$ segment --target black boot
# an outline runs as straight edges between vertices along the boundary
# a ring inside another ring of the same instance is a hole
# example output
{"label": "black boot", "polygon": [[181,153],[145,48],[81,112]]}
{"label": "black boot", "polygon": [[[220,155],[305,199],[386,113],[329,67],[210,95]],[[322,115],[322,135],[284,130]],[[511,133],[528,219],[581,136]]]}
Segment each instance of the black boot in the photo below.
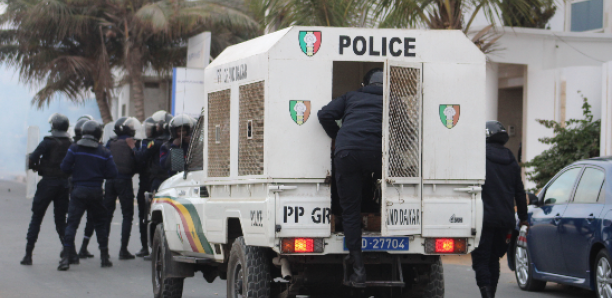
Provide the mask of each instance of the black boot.
{"label": "black boot", "polygon": [[63,253],[62,254],[62,258],[59,263],[57,270],[62,271],[67,271],[70,267],[70,255],[69,251],[70,251],[68,247],[64,247]]}
{"label": "black boot", "polygon": [[490,298],[495,298],[496,291],[497,289],[497,285],[491,285],[490,287],[489,285],[490,293],[489,291],[490,295]]}
{"label": "black boot", "polygon": [[61,244],[61,248],[62,248],[60,252],[60,258],[63,258],[64,254],[64,236],[60,235],[59,237]]}
{"label": "black boot", "polygon": [[122,246],[119,253],[119,258],[120,260],[124,260],[135,259],[135,256],[133,255],[128,251],[126,246]]}
{"label": "black boot", "polygon": [[104,249],[101,249],[101,267],[112,267],[113,265],[111,261],[110,262],[110,257],[108,253],[108,248]]}
{"label": "black boot", "polygon": [[481,297],[484,298],[490,298],[492,297],[490,291],[489,287],[487,286],[482,286],[484,287],[479,287],[481,293]]}
{"label": "black boot", "polygon": [[34,248],[34,245],[26,245],[26,253],[24,257],[21,261],[20,263],[23,265],[32,265],[32,252]]}
{"label": "black boot", "polygon": [[90,239],[89,238],[85,238],[84,237],[83,242],[78,255],[80,259],[81,258],[92,258],[95,256],[89,252],[88,253],[87,247]]}
{"label": "black boot", "polygon": [[350,251],[350,259],[348,262],[353,264],[353,273],[350,277],[348,281],[348,285],[355,288],[366,288],[366,274],[362,251],[358,250],[356,251]]}
{"label": "black boot", "polygon": [[149,247],[143,247],[140,251],[135,254],[135,256],[140,257],[144,257],[149,255],[150,254],[148,248]]}
{"label": "black boot", "polygon": [[68,257],[71,265],[78,265],[80,264],[79,257],[76,251],[75,247],[70,247],[69,251],[64,253],[68,253]]}

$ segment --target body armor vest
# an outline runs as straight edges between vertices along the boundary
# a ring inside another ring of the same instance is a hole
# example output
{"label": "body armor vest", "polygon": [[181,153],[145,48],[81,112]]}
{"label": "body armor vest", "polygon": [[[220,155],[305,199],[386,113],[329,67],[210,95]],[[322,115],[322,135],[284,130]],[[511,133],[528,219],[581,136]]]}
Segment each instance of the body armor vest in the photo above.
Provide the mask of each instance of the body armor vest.
{"label": "body armor vest", "polygon": [[40,161],[40,165],[38,171],[40,176],[46,177],[61,178],[65,179],[69,177],[69,175],[60,170],[60,165],[66,155],[68,150],[72,143],[68,138],[45,137],[45,139],[53,141],[49,144],[52,144],[50,150],[43,155]]}
{"label": "body armor vest", "polygon": [[124,139],[116,139],[111,141],[109,147],[115,163],[119,174],[128,175],[133,175],[135,171],[136,163],[134,155],[133,150],[129,147]]}
{"label": "body armor vest", "polygon": [[155,150],[149,164],[149,176],[152,178],[166,179],[169,176],[166,170],[161,167],[160,162],[160,152],[161,146],[165,140],[159,138],[154,140],[154,146],[149,150]]}

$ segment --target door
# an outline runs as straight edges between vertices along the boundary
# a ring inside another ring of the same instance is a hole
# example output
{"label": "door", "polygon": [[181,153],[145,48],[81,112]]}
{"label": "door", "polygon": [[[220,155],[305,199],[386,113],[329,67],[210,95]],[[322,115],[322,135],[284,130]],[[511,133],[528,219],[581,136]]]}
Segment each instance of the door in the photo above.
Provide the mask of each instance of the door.
{"label": "door", "polygon": [[383,101],[383,164],[381,185],[382,203],[382,235],[412,235],[421,233],[422,209],[421,203],[422,181],[421,151],[422,145],[422,63],[404,63],[393,61],[387,61],[385,65],[385,79]]}
{"label": "door", "polygon": [[556,179],[545,189],[544,200],[544,205],[533,209],[533,213],[531,219],[531,226],[527,238],[528,246],[532,261],[538,271],[542,272],[558,274],[563,274],[566,270],[560,236],[563,232],[560,223],[561,219],[565,212],[569,201],[573,192],[576,180],[582,170],[581,166],[568,169],[556,177]]}
{"label": "door", "polygon": [[598,168],[592,167],[586,167],[581,177],[575,192],[573,201],[570,202],[562,218],[561,223],[562,227],[560,236],[564,253],[569,258],[564,258],[566,266],[566,275],[582,278],[587,278],[589,270],[589,254],[594,237],[597,232],[597,227],[601,225],[601,220],[600,216],[604,206],[603,198],[598,200],[605,176],[604,171]]}

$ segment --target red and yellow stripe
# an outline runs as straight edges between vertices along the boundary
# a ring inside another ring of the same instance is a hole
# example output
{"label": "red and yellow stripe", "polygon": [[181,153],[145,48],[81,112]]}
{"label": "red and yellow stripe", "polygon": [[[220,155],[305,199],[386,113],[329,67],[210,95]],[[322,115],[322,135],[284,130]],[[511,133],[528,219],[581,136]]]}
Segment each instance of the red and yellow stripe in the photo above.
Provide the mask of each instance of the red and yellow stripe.
{"label": "red and yellow stripe", "polygon": [[[208,253],[212,254],[212,251],[208,252],[205,249],[203,245],[204,242],[208,243],[203,234],[199,233],[198,230],[201,230],[201,227],[198,229],[194,223],[194,216],[198,216],[197,214],[193,215],[186,206],[178,202],[174,199],[169,197],[158,197],[153,200],[153,204],[167,204],[173,207],[177,211],[180,216],[181,220],[183,224],[183,229],[193,251],[200,253]],[[198,224],[200,222],[199,217],[197,219]]]}

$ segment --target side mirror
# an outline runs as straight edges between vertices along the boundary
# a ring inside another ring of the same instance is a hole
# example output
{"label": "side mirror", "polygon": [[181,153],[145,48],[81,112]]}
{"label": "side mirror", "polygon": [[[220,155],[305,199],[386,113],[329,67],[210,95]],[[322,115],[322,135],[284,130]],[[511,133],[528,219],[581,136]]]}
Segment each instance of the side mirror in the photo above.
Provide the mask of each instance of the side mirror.
{"label": "side mirror", "polygon": [[185,165],[185,161],[184,152],[182,148],[171,148],[170,151],[170,155],[171,171],[174,172],[180,172],[184,171]]}
{"label": "side mirror", "polygon": [[544,201],[544,205],[551,205],[556,203],[556,199],[554,198],[549,198]]}
{"label": "side mirror", "polygon": [[539,199],[534,193],[530,192],[528,192],[527,195],[528,201],[528,205],[533,205],[538,206],[539,204]]}

